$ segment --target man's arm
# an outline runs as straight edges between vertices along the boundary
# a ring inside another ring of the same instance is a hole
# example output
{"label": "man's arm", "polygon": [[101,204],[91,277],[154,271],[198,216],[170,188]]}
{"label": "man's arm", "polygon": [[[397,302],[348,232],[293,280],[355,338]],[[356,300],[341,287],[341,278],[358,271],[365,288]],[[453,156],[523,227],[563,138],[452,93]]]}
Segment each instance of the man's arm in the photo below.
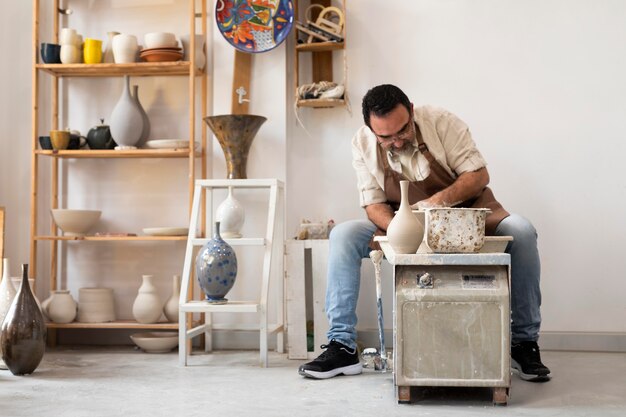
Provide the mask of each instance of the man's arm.
{"label": "man's arm", "polygon": [[390,222],[393,219],[394,213],[392,209],[388,204],[384,203],[369,204],[365,208],[369,220],[373,222],[377,227],[384,231],[386,231]]}
{"label": "man's arm", "polygon": [[430,197],[417,203],[412,206],[414,208],[445,207],[451,207],[469,199],[479,195],[489,182],[489,176],[486,166],[475,171],[470,171],[462,173],[451,185]]}

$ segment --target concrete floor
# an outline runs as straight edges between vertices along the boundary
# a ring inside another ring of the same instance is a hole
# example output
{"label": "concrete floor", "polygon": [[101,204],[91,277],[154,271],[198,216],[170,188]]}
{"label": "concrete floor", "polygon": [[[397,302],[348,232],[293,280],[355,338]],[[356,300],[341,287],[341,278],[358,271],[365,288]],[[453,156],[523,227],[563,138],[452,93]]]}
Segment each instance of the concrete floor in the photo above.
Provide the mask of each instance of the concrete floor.
{"label": "concrete floor", "polygon": [[492,407],[490,392],[484,389],[431,389],[419,392],[420,401],[407,405],[396,404],[392,375],[366,370],[363,375],[319,381],[302,378],[296,372],[301,361],[288,360],[285,355],[270,352],[270,368],[258,368],[258,352],[244,351],[222,351],[211,354],[193,354],[187,368],[179,366],[177,352],[166,354],[146,354],[128,347],[118,348],[59,348],[47,351],[43,361],[34,374],[20,377],[14,376],[8,371],[0,371],[0,416],[11,417],[46,415],[58,417],[73,416],[272,416],[459,416],[626,416],[626,353],[543,352],[543,360],[552,370],[554,377],[552,381],[542,384],[525,382],[513,375],[510,401],[508,407]]}

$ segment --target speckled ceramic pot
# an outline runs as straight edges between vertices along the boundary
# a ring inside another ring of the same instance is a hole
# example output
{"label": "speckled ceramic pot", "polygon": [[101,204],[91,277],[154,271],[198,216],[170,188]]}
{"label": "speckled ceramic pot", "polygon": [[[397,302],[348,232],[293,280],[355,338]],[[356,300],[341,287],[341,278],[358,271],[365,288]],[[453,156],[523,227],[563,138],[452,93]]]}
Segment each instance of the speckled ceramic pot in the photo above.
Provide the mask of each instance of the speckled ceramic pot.
{"label": "speckled ceramic pot", "polygon": [[22,283],[1,326],[0,337],[0,345],[2,349],[2,358],[9,370],[15,375],[31,374],[37,368],[43,357],[45,349],[46,329],[44,318],[40,309],[30,288],[28,278],[28,264],[22,264]]}
{"label": "speckled ceramic pot", "polygon": [[226,295],[234,285],[237,273],[237,260],[236,255],[232,247],[221,238],[220,233],[220,223],[215,221],[215,232],[213,238],[206,243],[200,250],[196,258],[196,275],[200,286],[206,296],[206,300],[213,303],[223,303],[227,302]]}

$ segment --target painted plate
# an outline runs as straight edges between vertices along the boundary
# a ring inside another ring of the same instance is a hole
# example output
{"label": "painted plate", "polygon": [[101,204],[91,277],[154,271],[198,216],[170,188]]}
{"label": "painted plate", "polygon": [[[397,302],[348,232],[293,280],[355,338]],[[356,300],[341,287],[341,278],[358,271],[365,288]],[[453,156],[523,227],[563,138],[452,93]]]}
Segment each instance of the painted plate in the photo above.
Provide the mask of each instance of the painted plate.
{"label": "painted plate", "polygon": [[293,25],[294,14],[292,0],[217,0],[215,16],[218,28],[223,36],[233,47],[244,52],[257,53],[268,51],[276,47],[285,40]]}

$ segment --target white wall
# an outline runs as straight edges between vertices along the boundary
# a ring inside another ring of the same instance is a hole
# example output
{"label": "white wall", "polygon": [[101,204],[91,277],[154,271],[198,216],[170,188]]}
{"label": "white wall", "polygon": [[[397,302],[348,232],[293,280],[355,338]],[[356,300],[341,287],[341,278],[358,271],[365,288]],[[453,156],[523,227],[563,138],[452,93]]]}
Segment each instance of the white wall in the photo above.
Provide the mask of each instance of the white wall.
{"label": "white wall", "polygon": [[[590,1],[440,0],[394,1],[348,0],[347,27],[348,90],[353,107],[352,116],[341,108],[325,110],[302,109],[302,118],[311,138],[289,118],[295,135],[290,136],[288,153],[289,203],[288,230],[294,231],[301,217],[342,220],[363,217],[355,187],[355,176],[350,165],[350,138],[362,122],[359,102],[368,89],[380,83],[393,83],[403,88],[415,104],[434,104],[449,109],[467,122],[480,149],[489,163],[492,187],[505,208],[528,217],[537,227],[542,258],[543,331],[590,332],[625,332],[626,304],[622,295],[626,292],[622,235],[626,229],[626,186],[621,167],[625,149],[626,61],[624,53],[626,3],[615,0]],[[358,310],[360,329],[376,328],[375,298],[370,264],[366,267]],[[390,297],[385,297],[387,326],[391,327]]]}
{"label": "white wall", "polygon": [[[348,90],[353,107],[351,116],[344,108],[299,111],[311,137],[296,125],[292,110],[291,55],[284,45],[271,52],[255,56],[250,111],[269,118],[253,142],[248,169],[250,178],[273,177],[287,180],[288,198],[287,235],[294,236],[300,218],[345,220],[361,216],[350,159],[350,137],[361,124],[360,100],[368,88],[387,81],[401,86],[416,104],[435,104],[453,111],[469,124],[480,149],[488,160],[494,191],[507,208],[530,218],[539,230],[543,267],[543,330],[575,332],[625,332],[624,274],[625,264],[621,253],[626,195],[620,167],[625,147],[621,133],[624,129],[626,59],[621,51],[626,34],[626,4],[616,0],[583,1],[443,0],[387,1],[349,0],[347,18]],[[11,65],[0,66],[2,135],[0,141],[0,205],[7,207],[6,255],[12,259],[12,276],[29,256],[31,68],[31,2],[9,2],[2,16],[2,47]],[[183,162],[175,160],[83,160],[66,163],[68,202],[77,207],[96,207],[104,210],[100,230],[139,231],[143,227],[183,223],[187,199]],[[184,244],[164,244],[149,252],[144,244],[69,245],[65,274],[73,290],[84,285],[113,285],[119,288],[119,315],[128,317],[141,272],[160,273],[159,287],[165,297],[169,291],[169,275],[178,272]],[[73,15],[73,25],[85,35],[103,38],[109,29],[139,34],[160,29],[186,34],[185,0],[164,0],[147,8],[142,2],[103,1],[72,4],[97,9],[99,18],[92,23],[80,23],[80,14]],[[187,136],[186,85],[183,79],[138,79],[141,100],[153,122],[154,134],[161,138]],[[85,133],[103,115],[107,118],[119,95],[121,79],[92,81],[72,80],[68,87],[75,99],[65,107],[68,125]],[[213,114],[227,113],[230,105],[232,50],[218,34],[213,32],[214,73]],[[371,267],[366,264],[359,309],[360,329],[376,328]],[[217,179],[225,176],[223,156],[214,140],[208,171]],[[386,321],[390,327],[390,283],[385,288]],[[43,281],[48,244],[39,244],[44,258],[39,268]],[[260,198],[250,194],[248,204],[261,207]],[[142,18],[131,20],[119,17],[134,13]],[[40,126],[46,130],[49,117],[43,117]],[[48,172],[45,161],[40,168],[43,176]],[[245,226],[251,231],[257,223],[253,220]],[[40,191],[42,200],[48,197],[46,189]],[[96,268],[88,259],[97,258]],[[39,220],[48,221],[44,211]]]}

